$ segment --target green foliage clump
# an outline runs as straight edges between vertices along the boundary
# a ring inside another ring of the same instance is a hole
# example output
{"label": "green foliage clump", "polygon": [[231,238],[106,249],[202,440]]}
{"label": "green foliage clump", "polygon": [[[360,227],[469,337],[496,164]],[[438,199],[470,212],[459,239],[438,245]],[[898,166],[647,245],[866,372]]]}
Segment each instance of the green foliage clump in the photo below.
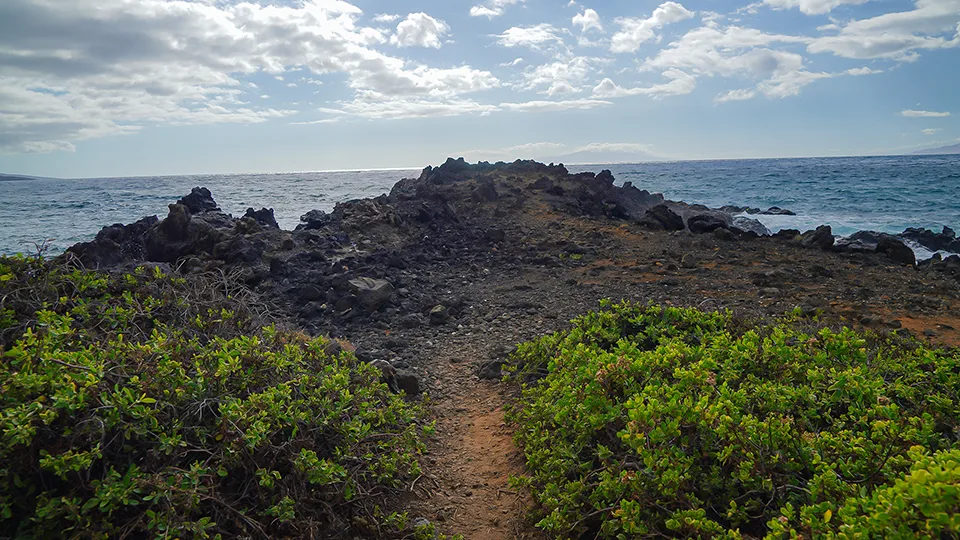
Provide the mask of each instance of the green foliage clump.
{"label": "green foliage clump", "polygon": [[423,448],[417,408],[389,392],[376,369],[333,347],[327,340],[262,326],[256,306],[219,276],[186,280],[165,275],[160,269],[137,269],[119,276],[73,269],[64,263],[24,258],[0,258],[0,537],[73,538],[137,537],[319,537],[373,533],[356,529],[383,514],[376,505],[419,473],[417,457]]}
{"label": "green foliage clump", "polygon": [[603,310],[575,319],[573,328],[520,346],[514,358],[520,374],[540,376],[525,387],[509,418],[517,424],[516,441],[523,447],[531,475],[517,481],[530,486],[543,511],[538,526],[560,537],[596,536],[614,538],[653,537],[779,538],[802,537],[869,538],[910,537],[958,537],[960,529],[960,352],[928,349],[914,343],[886,341],[845,329],[814,328],[791,319],[752,329],[734,321],[730,314],[674,308],[605,303]]}

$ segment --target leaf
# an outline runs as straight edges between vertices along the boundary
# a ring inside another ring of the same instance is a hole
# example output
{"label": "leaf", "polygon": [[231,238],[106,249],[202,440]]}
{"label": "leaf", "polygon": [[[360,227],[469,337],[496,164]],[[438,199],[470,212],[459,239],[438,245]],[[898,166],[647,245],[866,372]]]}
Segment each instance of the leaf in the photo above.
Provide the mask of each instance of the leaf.
{"label": "leaf", "polygon": [[829,509],[825,511],[824,516],[824,521],[825,523],[829,523],[832,517],[832,510]]}

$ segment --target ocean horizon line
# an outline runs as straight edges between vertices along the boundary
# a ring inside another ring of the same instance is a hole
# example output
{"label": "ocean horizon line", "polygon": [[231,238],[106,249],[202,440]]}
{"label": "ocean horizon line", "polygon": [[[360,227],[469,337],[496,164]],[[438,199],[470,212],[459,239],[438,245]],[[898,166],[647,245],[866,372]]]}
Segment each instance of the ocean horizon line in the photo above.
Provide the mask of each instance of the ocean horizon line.
{"label": "ocean horizon line", "polygon": [[[495,163],[503,161],[508,163],[519,160],[533,161],[574,166],[603,165],[627,165],[631,164],[727,161],[766,161],[789,160],[829,159],[880,158],[905,157],[927,158],[941,156],[948,156],[954,154],[864,154],[842,155],[761,157],[742,157],[680,158],[658,157],[651,159],[604,161],[566,162],[534,157],[513,159],[509,161],[501,160],[466,160],[471,163],[482,162]],[[63,177],[16,173],[0,172],[0,177],[5,176],[20,177],[36,180],[100,180],[216,176],[283,175],[300,174],[407,171],[422,170],[425,166],[416,167],[389,167],[325,169],[257,172],[253,171],[235,172],[213,172],[175,173],[94,176]],[[429,164],[436,167],[442,163]]]}

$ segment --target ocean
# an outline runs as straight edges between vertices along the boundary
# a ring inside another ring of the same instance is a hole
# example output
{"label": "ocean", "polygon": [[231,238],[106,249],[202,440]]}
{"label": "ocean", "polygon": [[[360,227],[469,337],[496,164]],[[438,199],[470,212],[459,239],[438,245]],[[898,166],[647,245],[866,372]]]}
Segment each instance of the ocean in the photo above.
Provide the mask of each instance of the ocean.
{"label": "ocean", "polygon": [[[611,170],[619,184],[628,180],[641,189],[662,193],[669,199],[712,206],[735,205],[766,208],[776,206],[794,211],[797,216],[754,216],[774,232],[782,228],[806,230],[821,224],[830,225],[838,236],[865,229],[898,234],[908,227],[925,227],[939,231],[944,225],[960,230],[960,155],[648,162],[635,164],[569,165],[570,172]],[[331,210],[337,202],[385,194],[398,179],[419,176],[420,170],[372,170],[268,174],[236,174],[117,178],[18,180],[0,181],[0,253],[35,252],[35,244],[49,243],[49,253],[57,253],[74,243],[91,240],[103,225],[132,222],[146,215],[165,216],[167,206],[196,186],[207,186],[222,209],[237,216],[250,207],[272,207],[282,228],[293,229],[303,214],[312,209]]]}

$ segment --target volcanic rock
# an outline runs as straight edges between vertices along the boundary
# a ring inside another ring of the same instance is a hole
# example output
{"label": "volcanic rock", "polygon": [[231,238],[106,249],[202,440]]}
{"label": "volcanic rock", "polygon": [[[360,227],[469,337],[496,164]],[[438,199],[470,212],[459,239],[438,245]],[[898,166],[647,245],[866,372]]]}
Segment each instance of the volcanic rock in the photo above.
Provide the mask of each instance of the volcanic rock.
{"label": "volcanic rock", "polygon": [[727,222],[719,216],[715,214],[704,213],[691,216],[687,221],[687,228],[694,233],[708,233],[718,229],[727,227]]}
{"label": "volcanic rock", "polygon": [[389,282],[385,280],[366,277],[361,277],[347,281],[350,289],[350,290],[356,297],[358,302],[367,310],[372,312],[377,310],[389,301],[394,291],[393,285]]}
{"label": "volcanic rock", "polygon": [[642,226],[651,230],[664,230],[671,231],[682,230],[685,226],[682,217],[665,205],[659,204],[646,211],[638,223]]}
{"label": "volcanic rock", "polygon": [[915,255],[913,251],[901,241],[891,236],[884,236],[879,240],[876,251],[880,253],[884,253],[891,259],[897,262],[907,265],[915,265],[916,261]]}
{"label": "volcanic rock", "polygon": [[275,218],[274,211],[273,209],[262,208],[256,211],[252,208],[248,208],[245,213],[244,217],[253,219],[259,224],[268,228],[279,229],[279,225]]}
{"label": "volcanic rock", "polygon": [[756,236],[771,236],[770,230],[759,221],[754,219],[741,216],[739,217],[734,217],[730,229],[736,232],[745,233]]}
{"label": "volcanic rock", "polygon": [[204,187],[196,187],[191,190],[191,193],[178,200],[177,203],[186,207],[191,214],[196,214],[209,211],[218,211],[220,210],[213,198],[210,190]]}
{"label": "volcanic rock", "polygon": [[833,246],[835,240],[833,236],[831,227],[827,225],[821,225],[812,231],[808,231],[800,235],[799,241],[804,247],[817,248],[824,250],[830,250]]}
{"label": "volcanic rock", "polygon": [[431,309],[429,315],[430,323],[433,325],[441,325],[449,321],[450,317],[449,309],[442,305],[438,305]]}

